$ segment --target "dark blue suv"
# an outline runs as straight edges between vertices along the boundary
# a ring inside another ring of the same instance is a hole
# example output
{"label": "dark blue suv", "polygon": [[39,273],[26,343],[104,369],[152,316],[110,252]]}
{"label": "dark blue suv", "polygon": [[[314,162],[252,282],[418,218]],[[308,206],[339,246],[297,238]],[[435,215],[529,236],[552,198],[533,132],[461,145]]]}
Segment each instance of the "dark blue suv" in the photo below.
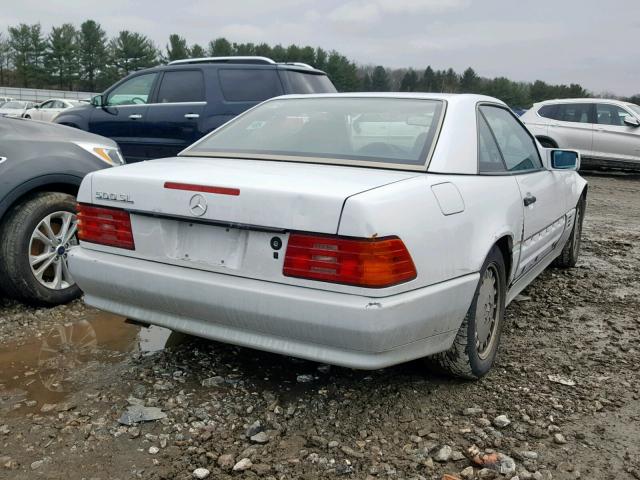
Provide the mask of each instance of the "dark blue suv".
{"label": "dark blue suv", "polygon": [[213,57],[175,61],[168,64],[135,72],[92,99],[92,104],[66,110],[57,116],[54,122],[109,137],[117,142],[127,162],[173,156],[203,136],[249,108],[269,98],[284,94],[329,93],[337,91],[325,73],[302,63],[277,63],[265,57]]}

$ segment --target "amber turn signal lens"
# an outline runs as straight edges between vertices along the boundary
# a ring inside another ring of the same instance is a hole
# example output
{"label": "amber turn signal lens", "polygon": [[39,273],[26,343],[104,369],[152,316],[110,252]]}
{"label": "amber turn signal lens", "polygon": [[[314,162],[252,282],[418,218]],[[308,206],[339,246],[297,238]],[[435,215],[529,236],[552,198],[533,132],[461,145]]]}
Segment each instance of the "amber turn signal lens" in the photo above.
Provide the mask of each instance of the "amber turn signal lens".
{"label": "amber turn signal lens", "polygon": [[404,243],[397,237],[390,237],[367,239],[335,236],[292,233],[289,238],[284,262],[283,273],[286,276],[373,288],[388,287],[414,279],[417,275],[414,263]]}

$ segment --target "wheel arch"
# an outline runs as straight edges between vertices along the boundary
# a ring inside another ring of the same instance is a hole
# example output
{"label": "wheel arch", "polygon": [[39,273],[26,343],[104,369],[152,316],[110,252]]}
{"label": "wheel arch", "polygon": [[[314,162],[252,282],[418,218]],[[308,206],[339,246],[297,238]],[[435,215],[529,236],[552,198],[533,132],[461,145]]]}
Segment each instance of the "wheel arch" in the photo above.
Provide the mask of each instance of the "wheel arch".
{"label": "wheel arch", "polygon": [[505,265],[505,275],[507,286],[509,285],[513,271],[514,260],[513,255],[514,255],[513,248],[513,237],[510,235],[504,235],[498,238],[492,247],[497,247],[501,253],[503,257]]}
{"label": "wheel arch", "polygon": [[47,175],[35,178],[25,182],[12,190],[7,196],[0,201],[0,223],[7,212],[14,206],[37,193],[42,192],[54,192],[65,193],[73,196],[77,195],[82,179],[73,175],[59,174]]}

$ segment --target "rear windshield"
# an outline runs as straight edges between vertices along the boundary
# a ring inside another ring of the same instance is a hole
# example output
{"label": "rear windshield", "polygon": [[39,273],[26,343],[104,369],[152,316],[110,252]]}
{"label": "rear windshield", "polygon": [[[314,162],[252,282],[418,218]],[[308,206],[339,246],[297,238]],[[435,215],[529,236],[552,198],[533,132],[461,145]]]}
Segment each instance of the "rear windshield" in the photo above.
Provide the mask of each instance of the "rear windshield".
{"label": "rear windshield", "polygon": [[183,154],[215,157],[226,156],[245,158],[272,158],[277,160],[306,161],[341,164],[348,163],[367,163],[392,164],[404,166],[420,166],[424,165],[433,147],[444,109],[444,103],[439,100],[359,97],[327,98],[310,97],[306,98],[285,98],[270,100],[238,117],[187,149]]}
{"label": "rear windshield", "polygon": [[284,70],[283,73],[288,79],[290,84],[291,89],[290,93],[299,94],[324,93],[336,93],[337,91],[335,87],[326,75],[307,73],[290,70]]}

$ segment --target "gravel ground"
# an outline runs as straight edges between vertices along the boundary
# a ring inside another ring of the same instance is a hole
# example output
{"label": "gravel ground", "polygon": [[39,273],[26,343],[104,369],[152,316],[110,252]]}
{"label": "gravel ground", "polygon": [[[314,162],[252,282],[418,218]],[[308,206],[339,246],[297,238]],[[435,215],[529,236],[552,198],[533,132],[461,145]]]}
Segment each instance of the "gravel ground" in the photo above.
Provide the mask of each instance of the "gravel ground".
{"label": "gravel ground", "polygon": [[[489,377],[474,383],[443,378],[419,361],[374,372],[353,371],[224,345],[125,324],[122,318],[101,314],[77,302],[49,310],[36,310],[0,298],[0,478],[128,479],[249,478],[282,479],[350,478],[359,479],[439,479],[504,478],[535,479],[640,479],[640,358],[638,346],[640,321],[640,177],[591,176],[582,257],[577,268],[569,270],[548,269],[508,309],[498,362]],[[156,420],[128,425],[139,414]]]}

